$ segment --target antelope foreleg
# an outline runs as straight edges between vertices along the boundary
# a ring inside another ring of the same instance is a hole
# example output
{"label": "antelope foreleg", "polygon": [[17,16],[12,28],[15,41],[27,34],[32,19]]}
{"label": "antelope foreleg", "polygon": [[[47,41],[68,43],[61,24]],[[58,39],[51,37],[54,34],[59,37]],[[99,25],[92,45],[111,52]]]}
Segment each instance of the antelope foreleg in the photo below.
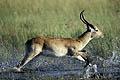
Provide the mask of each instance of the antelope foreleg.
{"label": "antelope foreleg", "polygon": [[87,67],[90,63],[89,57],[88,56],[88,52],[78,52],[74,53],[75,54],[71,57],[77,58],[79,60],[86,62],[86,65],[83,67]]}

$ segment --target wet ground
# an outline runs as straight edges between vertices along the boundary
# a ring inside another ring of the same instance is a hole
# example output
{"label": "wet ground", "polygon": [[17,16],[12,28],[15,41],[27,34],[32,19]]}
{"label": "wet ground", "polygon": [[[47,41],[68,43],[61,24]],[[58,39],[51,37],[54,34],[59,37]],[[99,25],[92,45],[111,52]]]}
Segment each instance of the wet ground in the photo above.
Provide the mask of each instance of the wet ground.
{"label": "wet ground", "polygon": [[[29,80],[27,79],[36,80],[44,80],[48,79],[51,80],[55,79],[66,80],[70,80],[77,79],[75,80],[86,79],[101,79],[108,80],[106,79],[113,80],[119,80],[120,78],[120,56],[116,55],[115,51],[114,53],[113,51],[113,56],[107,59],[104,59],[98,56],[91,56],[92,60],[93,59],[92,63],[95,67],[95,70],[92,65],[92,67],[88,67],[84,68],[85,63],[74,58],[68,57],[69,56],[61,57],[50,57],[42,56],[38,56],[31,61],[26,65],[23,68],[21,72],[14,72],[12,69],[22,60],[23,56],[23,55],[18,54],[13,56],[13,59],[11,59],[8,61],[0,61],[0,79],[18,79],[22,80],[21,79]],[[20,57],[15,57],[18,56]],[[96,70],[98,71],[95,71]]]}

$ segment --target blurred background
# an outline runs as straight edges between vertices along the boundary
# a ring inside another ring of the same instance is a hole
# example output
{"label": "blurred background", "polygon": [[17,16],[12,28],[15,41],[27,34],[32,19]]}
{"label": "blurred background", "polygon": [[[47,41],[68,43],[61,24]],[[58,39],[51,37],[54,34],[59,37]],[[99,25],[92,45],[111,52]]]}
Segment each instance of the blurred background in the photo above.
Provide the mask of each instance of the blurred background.
{"label": "blurred background", "polygon": [[87,20],[91,23],[95,25],[101,30],[104,32],[105,36],[103,39],[94,39],[84,48],[90,51],[91,55],[96,55],[101,57],[106,58],[112,55],[111,52],[116,51],[119,55],[120,49],[120,1],[118,0],[0,0],[0,61],[3,61],[8,60],[14,58],[13,56],[21,54],[25,54],[25,48],[24,50],[25,45],[24,45],[27,40],[38,36],[45,36],[61,38],[77,38],[77,36],[82,34],[86,29],[86,25],[83,24],[79,18],[79,15],[82,10],[85,10],[84,14]]}

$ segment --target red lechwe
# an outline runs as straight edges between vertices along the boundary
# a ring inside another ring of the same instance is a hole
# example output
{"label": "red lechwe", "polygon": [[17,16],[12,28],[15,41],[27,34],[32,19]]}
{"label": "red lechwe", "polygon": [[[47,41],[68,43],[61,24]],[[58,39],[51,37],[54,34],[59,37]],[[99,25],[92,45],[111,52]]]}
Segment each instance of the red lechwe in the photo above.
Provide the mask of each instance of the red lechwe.
{"label": "red lechwe", "polygon": [[[77,37],[79,38],[57,38],[43,37],[39,37],[33,38],[27,41],[25,44],[26,53],[24,58],[20,64],[15,68],[18,71],[20,71],[22,67],[26,64],[36,56],[40,54],[41,54],[42,51],[43,54],[47,54],[48,56],[51,55],[57,56],[58,57],[62,56],[69,55],[72,57],[74,57],[80,60],[85,61],[87,60],[83,57],[81,56],[83,55],[87,55],[87,52],[82,51],[82,50],[88,43],[91,40],[96,37],[98,38],[100,37],[104,37],[103,33],[95,26],[91,24],[84,18],[83,13],[84,12],[83,10],[80,14],[80,18],[85,25],[86,23],[87,30],[81,35]],[[49,51],[49,54],[48,53]]]}

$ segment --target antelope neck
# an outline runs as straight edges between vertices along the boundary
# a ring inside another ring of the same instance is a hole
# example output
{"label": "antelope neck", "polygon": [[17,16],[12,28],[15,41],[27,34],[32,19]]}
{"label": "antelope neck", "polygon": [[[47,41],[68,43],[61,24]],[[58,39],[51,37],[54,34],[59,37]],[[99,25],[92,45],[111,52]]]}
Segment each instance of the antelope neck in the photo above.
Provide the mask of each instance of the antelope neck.
{"label": "antelope neck", "polygon": [[88,44],[89,41],[93,39],[92,37],[91,39],[91,32],[85,31],[87,32],[84,32],[80,37],[79,35],[78,39],[83,42],[84,45]]}

